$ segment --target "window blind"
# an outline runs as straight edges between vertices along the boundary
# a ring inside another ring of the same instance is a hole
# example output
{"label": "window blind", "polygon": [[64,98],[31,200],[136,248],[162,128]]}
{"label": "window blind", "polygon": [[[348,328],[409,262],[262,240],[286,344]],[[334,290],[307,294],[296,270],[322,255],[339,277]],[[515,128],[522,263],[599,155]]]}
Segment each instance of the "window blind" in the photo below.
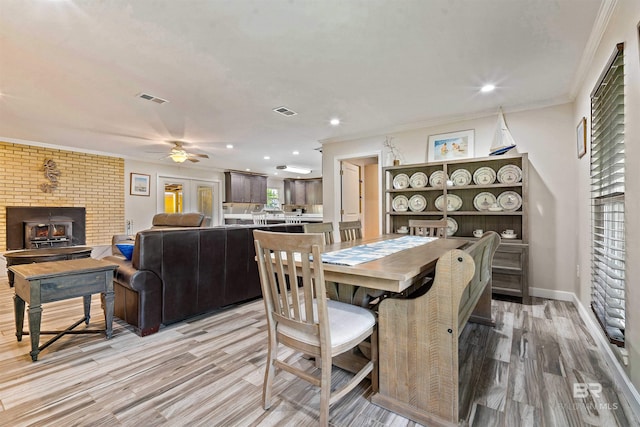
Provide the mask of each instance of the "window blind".
{"label": "window blind", "polygon": [[625,202],[624,95],[624,67],[623,44],[618,44],[612,58],[591,95],[591,170],[592,241],[591,302],[593,311],[611,342],[623,347],[625,326],[625,239],[624,224]]}

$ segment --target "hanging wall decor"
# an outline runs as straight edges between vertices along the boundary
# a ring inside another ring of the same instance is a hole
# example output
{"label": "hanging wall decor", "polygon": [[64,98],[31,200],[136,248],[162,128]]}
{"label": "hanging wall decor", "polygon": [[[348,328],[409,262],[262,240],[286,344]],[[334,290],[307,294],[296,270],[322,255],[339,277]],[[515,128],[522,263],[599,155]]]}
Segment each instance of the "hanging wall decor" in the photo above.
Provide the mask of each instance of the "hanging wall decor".
{"label": "hanging wall decor", "polygon": [[44,192],[48,193],[52,193],[58,186],[58,179],[61,174],[60,170],[57,167],[57,165],[54,160],[50,159],[45,159],[41,170],[45,171],[44,172],[44,177],[50,182],[40,184],[40,189]]}

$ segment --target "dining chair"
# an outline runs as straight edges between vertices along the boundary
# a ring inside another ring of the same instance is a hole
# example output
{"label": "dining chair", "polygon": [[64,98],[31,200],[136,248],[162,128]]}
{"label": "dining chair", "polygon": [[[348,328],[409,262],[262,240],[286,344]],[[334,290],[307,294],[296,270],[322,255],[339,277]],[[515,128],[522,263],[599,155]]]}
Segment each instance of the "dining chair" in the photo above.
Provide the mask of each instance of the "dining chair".
{"label": "dining chair", "polygon": [[360,220],[355,221],[339,222],[339,230],[341,241],[349,241],[358,239],[362,238],[362,225]]}
{"label": "dining chair", "polygon": [[288,224],[300,224],[302,221],[302,217],[295,212],[285,212],[284,215],[285,223]]}
{"label": "dining chair", "polygon": [[265,212],[252,212],[252,219],[254,224],[262,225],[266,225],[267,223],[267,213]]}
{"label": "dining chair", "polygon": [[409,219],[409,231],[410,235],[414,235],[430,237],[434,237],[447,238],[447,227],[448,225],[446,219],[436,220],[413,220]]}
{"label": "dining chair", "polygon": [[303,225],[303,229],[305,233],[322,233],[324,236],[325,244],[333,244],[334,242],[333,227],[333,223],[329,222],[325,222],[323,223],[308,223]]}
{"label": "dining chair", "polygon": [[[319,234],[283,233],[254,230],[256,254],[267,320],[268,338],[267,360],[263,386],[263,407],[268,410],[271,405],[274,377],[278,368],[301,378],[320,388],[320,407],[319,411],[320,425],[328,426],[329,406],[344,396],[371,373],[372,387],[377,391],[377,327],[374,314],[367,309],[327,299],[326,294],[321,251],[325,238]],[[371,337],[371,359],[344,385],[332,392],[331,385],[332,358],[354,348],[368,337]],[[278,349],[280,344],[315,358],[321,373],[309,372],[287,362],[291,359],[289,352],[283,352],[286,359],[278,359]],[[302,279],[299,286],[298,277]]]}

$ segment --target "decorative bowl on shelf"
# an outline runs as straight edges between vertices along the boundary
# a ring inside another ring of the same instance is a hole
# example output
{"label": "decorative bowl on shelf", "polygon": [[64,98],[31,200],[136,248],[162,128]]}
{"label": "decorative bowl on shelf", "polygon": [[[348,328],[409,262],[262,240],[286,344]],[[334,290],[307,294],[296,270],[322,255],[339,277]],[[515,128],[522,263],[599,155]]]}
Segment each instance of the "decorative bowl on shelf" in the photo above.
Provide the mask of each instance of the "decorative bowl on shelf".
{"label": "decorative bowl on shelf", "polygon": [[125,257],[127,260],[131,260],[134,247],[134,244],[116,244],[116,246]]}

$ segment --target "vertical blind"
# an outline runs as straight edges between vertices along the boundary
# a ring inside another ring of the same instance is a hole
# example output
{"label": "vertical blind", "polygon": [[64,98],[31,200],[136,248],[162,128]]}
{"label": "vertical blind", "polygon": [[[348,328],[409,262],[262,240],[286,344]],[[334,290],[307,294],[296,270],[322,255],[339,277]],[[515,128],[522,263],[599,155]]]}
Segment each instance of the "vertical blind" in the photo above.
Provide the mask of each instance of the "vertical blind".
{"label": "vertical blind", "polygon": [[591,170],[592,239],[591,304],[594,312],[610,341],[620,346],[624,346],[625,316],[625,235],[624,228],[625,194],[624,105],[624,67],[623,44],[618,44],[612,58],[591,95]]}

